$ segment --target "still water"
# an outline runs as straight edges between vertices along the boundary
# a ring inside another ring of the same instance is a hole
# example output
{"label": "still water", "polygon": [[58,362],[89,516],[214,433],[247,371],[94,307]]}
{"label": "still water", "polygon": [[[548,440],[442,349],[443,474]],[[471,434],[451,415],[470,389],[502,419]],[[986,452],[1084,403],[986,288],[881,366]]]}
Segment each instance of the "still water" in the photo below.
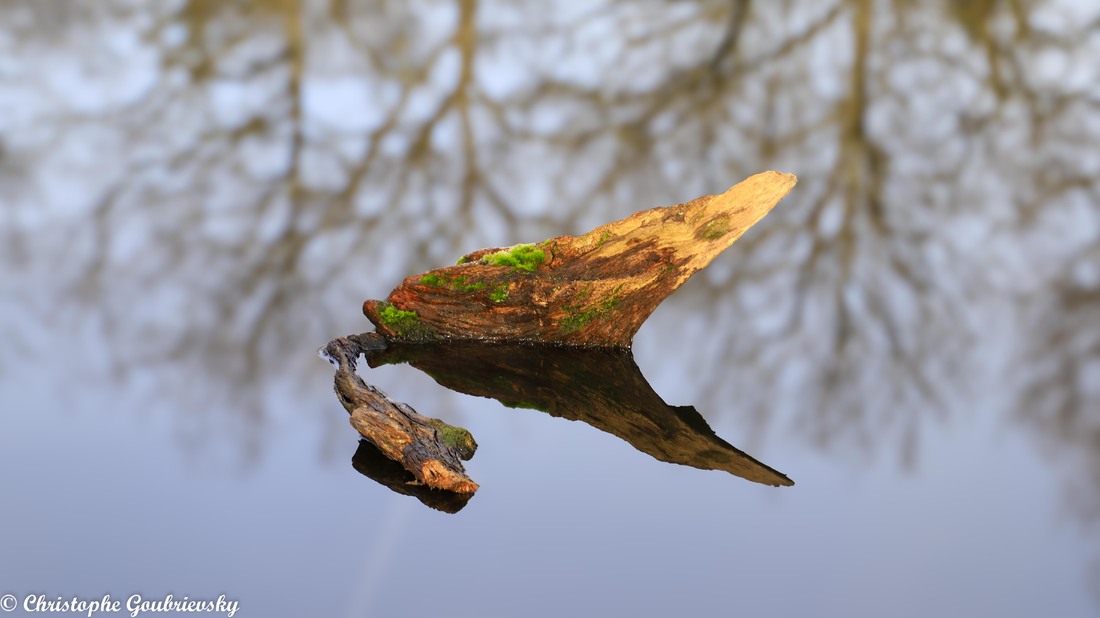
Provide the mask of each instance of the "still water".
{"label": "still water", "polygon": [[[271,410],[281,420],[266,432],[263,457],[244,466],[180,449],[167,419],[119,401],[109,384],[59,389],[59,377],[80,370],[80,358],[25,366],[4,376],[4,511],[4,590],[52,595],[226,595],[241,601],[241,615],[505,615],[727,613],[762,615],[1052,615],[1091,615],[1086,577],[1099,549],[1064,513],[1059,477],[1020,433],[978,409],[968,419],[926,427],[916,466],[904,470],[890,448],[873,461],[852,453],[826,457],[796,439],[773,438],[754,445],[752,453],[789,474],[798,484],[787,489],[756,485],[727,474],[661,463],[592,427],[484,400],[437,392],[442,389],[408,366],[368,370],[394,397],[466,424],[481,443],[467,469],[483,487],[460,513],[448,516],[388,490],[356,473],[349,464],[357,440],[321,374],[291,409]],[[656,316],[637,341],[639,362],[669,401],[690,402],[695,385],[664,369],[690,351],[691,344],[654,334],[663,316]],[[743,426],[711,413],[717,431],[736,445],[749,439]],[[324,422],[343,430],[330,453],[320,453]]]}
{"label": "still water", "polygon": [[[228,597],[241,601],[240,615],[559,615],[563,613],[654,616],[685,612],[767,615],[897,615],[1088,616],[1095,610],[1086,579],[1100,548],[1065,512],[1060,477],[1021,433],[982,409],[949,424],[928,423],[915,465],[904,469],[893,449],[885,448],[874,460],[853,452],[827,456],[783,434],[745,446],[750,434],[725,409],[706,413],[721,436],[793,477],[796,486],[775,489],[726,474],[663,463],[588,425],[446,392],[408,365],[364,370],[394,397],[469,427],[481,444],[466,470],[483,486],[464,509],[451,516],[361,477],[349,464],[357,439],[321,372],[305,392],[290,393],[265,434],[263,455],[248,465],[181,449],[166,413],[144,413],[139,402],[120,401],[111,383],[66,386],[64,376],[81,373],[79,357],[14,368],[3,382],[3,491],[6,497],[2,586],[15,594],[75,595]],[[637,360],[667,401],[691,402],[695,385],[666,368],[692,350],[664,314],[647,324],[637,342]],[[341,429],[325,453],[323,423]],[[231,416],[240,410],[220,409],[209,412]],[[655,333],[665,321],[670,336]]]}
{"label": "still water", "polygon": [[[1100,613],[1100,314],[1100,13],[1092,2],[605,2],[143,1],[80,3],[12,0],[0,6],[0,454],[0,596],[28,597],[232,599],[240,616],[658,616],[686,614],[772,616],[1093,616]],[[331,338],[370,329],[358,308],[365,298],[382,298],[406,275],[448,264],[471,250],[579,233],[637,210],[715,193],[765,168],[796,173],[800,184],[769,216],[665,302],[636,335],[633,360],[655,394],[671,406],[693,406],[719,438],[794,481],[793,487],[767,487],[725,472],[666,463],[589,424],[450,391],[410,365],[361,366],[363,378],[420,412],[470,429],[480,447],[465,469],[482,488],[458,513],[444,513],[372,481],[351,466],[359,439],[332,391],[332,369],[315,352]]]}

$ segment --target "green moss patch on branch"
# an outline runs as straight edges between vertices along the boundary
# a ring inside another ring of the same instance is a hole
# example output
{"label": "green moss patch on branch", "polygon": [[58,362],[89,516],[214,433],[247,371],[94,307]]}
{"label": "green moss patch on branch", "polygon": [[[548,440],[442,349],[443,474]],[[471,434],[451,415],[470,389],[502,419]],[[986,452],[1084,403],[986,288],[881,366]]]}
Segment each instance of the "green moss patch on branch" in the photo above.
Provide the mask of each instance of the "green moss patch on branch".
{"label": "green moss patch on branch", "polygon": [[484,281],[480,281],[470,282],[467,276],[461,275],[442,275],[434,273],[428,273],[419,278],[419,283],[433,287],[444,287],[453,290],[464,292],[472,292],[484,289],[486,285]]}
{"label": "green moss patch on branch", "polygon": [[483,256],[482,260],[486,263],[499,266],[506,266],[529,272],[533,272],[545,262],[546,256],[544,251],[533,244],[522,244],[494,253]]}
{"label": "green moss patch on branch", "polygon": [[414,311],[409,311],[401,310],[390,303],[381,310],[379,315],[385,325],[396,330],[401,330],[415,325],[419,323],[419,315]]}
{"label": "green moss patch on branch", "polygon": [[495,303],[500,303],[507,299],[509,295],[508,284],[498,284],[492,291],[488,297]]}
{"label": "green moss patch on branch", "polygon": [[709,241],[713,241],[723,237],[730,231],[730,224],[729,217],[724,214],[711,220],[698,232],[697,236],[701,239]]}
{"label": "green moss patch on branch", "polygon": [[444,444],[458,453],[460,458],[464,460],[469,460],[474,454],[478,446],[471,433],[464,428],[450,425],[438,419],[433,418],[428,421],[431,426],[437,431]]}
{"label": "green moss patch on branch", "polygon": [[435,334],[435,330],[423,323],[418,313],[414,311],[401,310],[390,302],[381,303],[381,307],[378,312],[378,317],[384,327],[403,339],[416,340],[430,339]]}
{"label": "green moss patch on branch", "polygon": [[622,298],[622,283],[603,299],[595,303],[584,304],[590,293],[590,289],[586,288],[577,293],[574,299],[574,304],[566,305],[562,307],[566,314],[559,324],[564,333],[571,333],[581,329],[594,320],[606,318],[617,309]]}

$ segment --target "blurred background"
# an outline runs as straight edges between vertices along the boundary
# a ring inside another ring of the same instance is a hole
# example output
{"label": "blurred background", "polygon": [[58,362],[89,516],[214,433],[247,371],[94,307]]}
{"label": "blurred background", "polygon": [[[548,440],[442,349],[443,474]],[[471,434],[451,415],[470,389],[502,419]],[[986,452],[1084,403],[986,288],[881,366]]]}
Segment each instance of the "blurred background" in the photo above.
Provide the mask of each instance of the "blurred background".
{"label": "blurred background", "polygon": [[[346,557],[326,537],[306,546],[320,564],[367,561],[325,607],[339,615],[389,607],[405,593],[385,575],[418,535],[449,534],[462,517],[486,534],[509,516],[556,529],[542,499],[578,516],[585,482],[629,485],[637,465],[665,480],[687,510],[663,523],[731,505],[691,502],[740,483],[700,472],[660,471],[596,431],[577,437],[545,418],[450,394],[407,368],[366,369],[364,378],[425,414],[464,424],[485,447],[468,470],[484,487],[552,434],[579,446],[580,478],[558,460],[536,462],[494,499],[479,493],[463,513],[393,530],[415,510],[350,470],[355,438],[330,390],[331,369],[314,351],[335,336],[370,330],[358,307],[365,298],[383,298],[406,275],[445,265],[468,251],[578,233],[637,211],[720,191],[767,168],[798,174],[800,184],[772,213],[664,304],[635,340],[638,363],[667,402],[695,405],[726,439],[797,481],[781,500],[755,487],[735,499],[773,536],[777,510],[809,536],[779,552],[804,564],[894,538],[896,550],[824,592],[788,610],[903,615],[916,589],[929,593],[912,614],[949,609],[1029,616],[1059,598],[1067,615],[1094,615],[1100,595],[1100,4],[1086,0],[573,1],[383,0],[7,0],[0,5],[0,395],[6,490],[27,497],[5,534],[24,542],[3,559],[0,584],[16,593],[129,590],[142,580],[158,592],[211,565],[208,553],[182,554],[151,572],[122,557],[106,561],[101,582],[71,564],[109,536],[134,534],[109,498],[97,515],[69,513],[70,494],[126,478],[132,500],[156,483],[165,511],[132,517],[192,529],[192,545],[218,529],[232,548],[243,528],[298,539],[335,493],[377,527]],[[603,537],[594,532],[568,560],[547,537],[522,558],[504,541],[469,570],[490,579],[537,554],[577,568]],[[571,611],[637,590],[639,580],[623,575],[616,583],[559,596],[538,607]],[[256,512],[233,524],[193,505],[189,497],[220,491],[229,503],[252,491]],[[225,572],[190,593],[258,590],[241,608],[267,607],[260,591],[278,583],[269,573],[228,585]],[[862,511],[916,525],[870,534],[847,510],[890,502],[899,512]],[[952,537],[916,571],[907,549],[912,530]],[[885,573],[910,581],[854,603],[853,579]],[[651,539],[672,537],[645,528],[665,565],[708,556]],[[1022,512],[1028,516],[978,549],[961,540]],[[619,526],[639,513],[632,493],[604,506]],[[590,568],[613,572],[632,543],[624,536]],[[234,558],[247,568],[263,563],[260,537]],[[683,591],[689,597],[704,611],[725,607],[715,594]],[[631,610],[638,616],[662,608],[659,595]],[[626,475],[579,481],[596,468]],[[966,554],[957,577],[939,570]],[[940,519],[923,510],[953,509],[964,515]],[[783,571],[793,591],[810,578]],[[840,529],[843,547],[818,546]],[[500,505],[539,504],[517,516]],[[145,452],[170,469],[146,470]],[[935,502],[909,485],[922,477]],[[293,519],[277,504],[296,495]],[[823,509],[836,521],[802,521]]]}

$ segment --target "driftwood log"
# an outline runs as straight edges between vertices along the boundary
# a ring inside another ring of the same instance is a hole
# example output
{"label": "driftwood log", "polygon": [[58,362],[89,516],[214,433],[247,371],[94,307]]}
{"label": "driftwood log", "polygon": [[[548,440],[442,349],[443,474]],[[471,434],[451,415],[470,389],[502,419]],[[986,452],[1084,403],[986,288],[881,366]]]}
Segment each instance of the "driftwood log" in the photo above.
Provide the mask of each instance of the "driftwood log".
{"label": "driftwood log", "polygon": [[397,462],[414,476],[415,481],[435,489],[463,493],[474,493],[479,486],[466,475],[461,460],[469,460],[478,446],[467,430],[419,414],[406,404],[393,401],[376,387],[366,384],[356,373],[357,359],[364,351],[378,348],[382,339],[374,333],[360,335],[333,340],[321,350],[321,355],[337,367],[334,388],[340,401],[351,416],[350,421],[353,427],[390,459]]}
{"label": "driftwood log", "polygon": [[772,209],[796,184],[795,175],[767,172],[750,177],[720,195],[706,196],[675,206],[646,210],[578,236],[561,236],[536,244],[480,250],[461,257],[458,264],[407,278],[384,300],[366,300],[362,309],[379,334],[392,341],[497,340],[628,348],[636,331],[661,302],[696,272],[704,267]]}
{"label": "driftwood log", "polygon": [[[719,439],[694,409],[669,407],[650,389],[627,354],[594,361],[605,365],[592,380],[584,363],[540,345],[628,350],[636,331],[662,301],[770,211],[796,185],[795,175],[767,172],[750,177],[719,195],[702,197],[674,206],[645,210],[578,236],[560,236],[540,243],[475,251],[460,258],[458,264],[406,278],[384,301],[366,300],[362,308],[377,332],[333,340],[321,352],[336,366],[335,389],[355,428],[386,457],[400,464],[416,481],[430,488],[471,495],[479,487],[466,475],[461,460],[470,458],[477,446],[469,432],[419,414],[406,404],[395,402],[356,375],[357,360],[361,353],[375,354],[402,343],[497,342],[537,344],[524,353],[507,355],[505,362],[487,351],[417,348],[417,362],[447,387],[586,422],[619,436],[658,459],[703,468],[721,469],[760,483],[789,486],[791,480]],[[499,388],[506,383],[513,394],[486,392],[484,374]],[[566,379],[546,382],[541,374],[547,368]]]}

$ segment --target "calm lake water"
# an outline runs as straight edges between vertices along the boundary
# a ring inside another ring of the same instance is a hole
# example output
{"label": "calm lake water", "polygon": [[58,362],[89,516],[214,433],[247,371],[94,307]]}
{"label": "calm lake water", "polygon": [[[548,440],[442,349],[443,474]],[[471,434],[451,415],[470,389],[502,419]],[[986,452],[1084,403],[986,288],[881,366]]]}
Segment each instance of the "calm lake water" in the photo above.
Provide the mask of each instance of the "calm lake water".
{"label": "calm lake water", "polygon": [[[771,616],[1092,616],[1100,614],[1100,205],[1100,13],[1092,3],[807,2],[547,3],[311,1],[69,3],[14,0],[0,7],[0,491],[0,596],[48,598],[177,598],[238,600],[237,616],[660,616],[688,614]],[[359,438],[332,391],[332,369],[316,352],[333,337],[370,330],[359,304],[386,295],[404,276],[450,263],[467,251],[578,233],[638,210],[715,193],[765,168],[796,173],[800,183],[776,210],[662,305],[635,337],[634,360],[655,392],[672,406],[694,406],[719,437],[794,480],[794,487],[766,487],[723,472],[665,463],[590,425],[450,391],[408,364],[359,369],[365,380],[421,412],[470,429],[480,447],[465,469],[482,487],[459,513],[443,513],[374,482],[352,468]]]}

